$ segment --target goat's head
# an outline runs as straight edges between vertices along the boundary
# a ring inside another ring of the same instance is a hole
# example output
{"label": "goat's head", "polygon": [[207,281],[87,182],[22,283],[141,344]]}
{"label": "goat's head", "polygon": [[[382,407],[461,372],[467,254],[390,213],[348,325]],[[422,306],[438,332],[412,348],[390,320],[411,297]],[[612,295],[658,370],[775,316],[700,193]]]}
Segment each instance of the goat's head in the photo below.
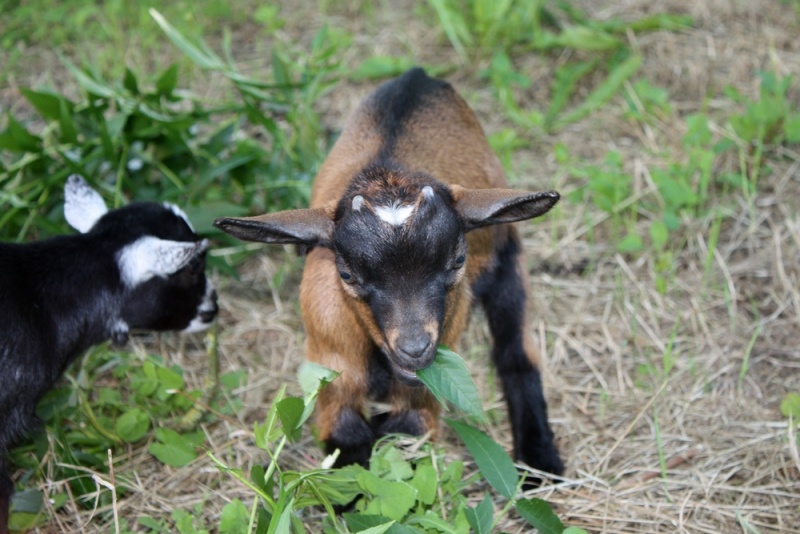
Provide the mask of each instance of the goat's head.
{"label": "goat's head", "polygon": [[166,203],[133,203],[118,209],[108,210],[101,196],[76,174],[69,178],[65,187],[65,218],[73,228],[106,244],[109,253],[114,254],[123,287],[119,317],[112,318],[113,340],[119,344],[127,339],[128,329],[199,331],[208,327],[217,313],[216,293],[204,272],[207,241],[196,235],[185,214],[176,206]]}
{"label": "goat's head", "polygon": [[466,233],[480,227],[529,219],[546,213],[560,198],[556,192],[533,193],[496,189],[470,189],[442,184],[427,174],[383,167],[371,167],[352,180],[341,200],[325,209],[294,210],[245,218],[222,218],[214,222],[216,226],[241,239],[271,243],[292,243],[307,246],[321,246],[333,250],[342,290],[351,297],[373,340],[387,356],[397,377],[409,383],[418,383],[415,372],[431,364],[469,262]]}

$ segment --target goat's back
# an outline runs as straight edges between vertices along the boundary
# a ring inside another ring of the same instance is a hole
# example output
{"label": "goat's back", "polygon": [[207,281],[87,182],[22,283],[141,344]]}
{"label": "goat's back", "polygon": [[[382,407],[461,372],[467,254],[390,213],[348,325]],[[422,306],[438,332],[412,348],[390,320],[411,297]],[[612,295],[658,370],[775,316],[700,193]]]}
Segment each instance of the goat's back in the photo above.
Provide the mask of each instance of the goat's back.
{"label": "goat's back", "polygon": [[425,172],[444,183],[473,188],[505,187],[506,181],[502,167],[489,145],[483,130],[473,112],[447,81],[430,78],[421,68],[415,68],[377,88],[350,116],[341,135],[321,167],[314,184],[310,208],[324,207],[341,198],[350,180],[366,167],[382,163],[398,165],[412,171]]}

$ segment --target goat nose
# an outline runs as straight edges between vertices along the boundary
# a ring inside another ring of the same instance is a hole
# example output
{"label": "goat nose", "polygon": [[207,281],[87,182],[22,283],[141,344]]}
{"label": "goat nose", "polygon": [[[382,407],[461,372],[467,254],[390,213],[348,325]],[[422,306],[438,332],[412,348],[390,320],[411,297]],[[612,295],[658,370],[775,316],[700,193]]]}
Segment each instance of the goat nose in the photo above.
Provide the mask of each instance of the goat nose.
{"label": "goat nose", "polygon": [[400,354],[402,356],[410,360],[416,360],[425,354],[430,346],[431,342],[430,338],[426,336],[410,336],[408,337],[401,337],[397,342],[397,350]]}

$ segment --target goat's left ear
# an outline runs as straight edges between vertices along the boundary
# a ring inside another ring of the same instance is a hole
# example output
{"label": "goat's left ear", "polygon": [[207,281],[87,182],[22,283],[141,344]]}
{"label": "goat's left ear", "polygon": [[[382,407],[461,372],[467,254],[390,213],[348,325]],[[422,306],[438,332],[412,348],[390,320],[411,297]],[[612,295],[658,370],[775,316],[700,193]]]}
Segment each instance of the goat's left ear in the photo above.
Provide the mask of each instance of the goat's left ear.
{"label": "goat's left ear", "polygon": [[157,276],[164,277],[171,275],[187,265],[193,258],[204,251],[208,246],[207,240],[202,240],[195,242],[177,241],[161,239],[153,236],[145,236],[127,245],[120,250],[117,256],[117,260],[123,283],[130,288]]}
{"label": "goat's left ear", "polygon": [[101,196],[79,175],[74,174],[69,177],[65,185],[65,201],[64,212],[66,220],[70,226],[82,233],[88,232],[94,225],[108,210],[106,205]]}
{"label": "goat's left ear", "polygon": [[556,191],[534,192],[528,192],[505,189],[470,189],[455,185],[450,187],[455,201],[455,208],[465,222],[468,231],[485,226],[514,222],[534,218],[545,214],[558,202],[560,195]]}
{"label": "goat's left ear", "polygon": [[298,209],[265,214],[253,217],[237,218],[221,218],[214,221],[214,226],[242,240],[279,244],[291,244],[313,246],[330,246],[334,228],[334,224],[326,209]]}

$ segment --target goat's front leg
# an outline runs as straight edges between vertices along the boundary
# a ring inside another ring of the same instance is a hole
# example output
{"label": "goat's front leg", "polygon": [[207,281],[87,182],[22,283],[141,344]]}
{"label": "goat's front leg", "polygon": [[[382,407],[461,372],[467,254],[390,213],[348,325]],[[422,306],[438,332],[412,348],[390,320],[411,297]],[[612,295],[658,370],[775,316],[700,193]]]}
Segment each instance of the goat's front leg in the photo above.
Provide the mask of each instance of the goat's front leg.
{"label": "goat's front leg", "polygon": [[334,466],[341,467],[352,464],[357,464],[367,467],[375,437],[373,430],[363,414],[365,397],[361,390],[355,390],[340,376],[320,392],[317,407],[317,422],[320,438],[325,444],[325,450],[327,454],[331,454],[338,449],[340,452]]}
{"label": "goat's front leg", "polygon": [[440,404],[425,386],[410,386],[394,380],[391,386],[390,400],[391,404],[391,412],[378,421],[377,425],[373,425],[378,436],[382,436],[393,433],[406,434],[414,436],[421,436],[431,431],[431,439],[436,439],[438,432],[438,418],[440,410]]}
{"label": "goat's front leg", "polygon": [[485,309],[494,343],[492,356],[505,393],[513,434],[515,455],[517,459],[537,469],[554,474],[562,474],[564,467],[554,442],[553,433],[548,423],[547,408],[538,367],[539,357],[529,338],[526,316],[526,276],[521,259],[518,238],[515,230],[511,227],[507,240],[497,252],[497,259],[492,270],[481,276],[475,287],[477,296]]}

